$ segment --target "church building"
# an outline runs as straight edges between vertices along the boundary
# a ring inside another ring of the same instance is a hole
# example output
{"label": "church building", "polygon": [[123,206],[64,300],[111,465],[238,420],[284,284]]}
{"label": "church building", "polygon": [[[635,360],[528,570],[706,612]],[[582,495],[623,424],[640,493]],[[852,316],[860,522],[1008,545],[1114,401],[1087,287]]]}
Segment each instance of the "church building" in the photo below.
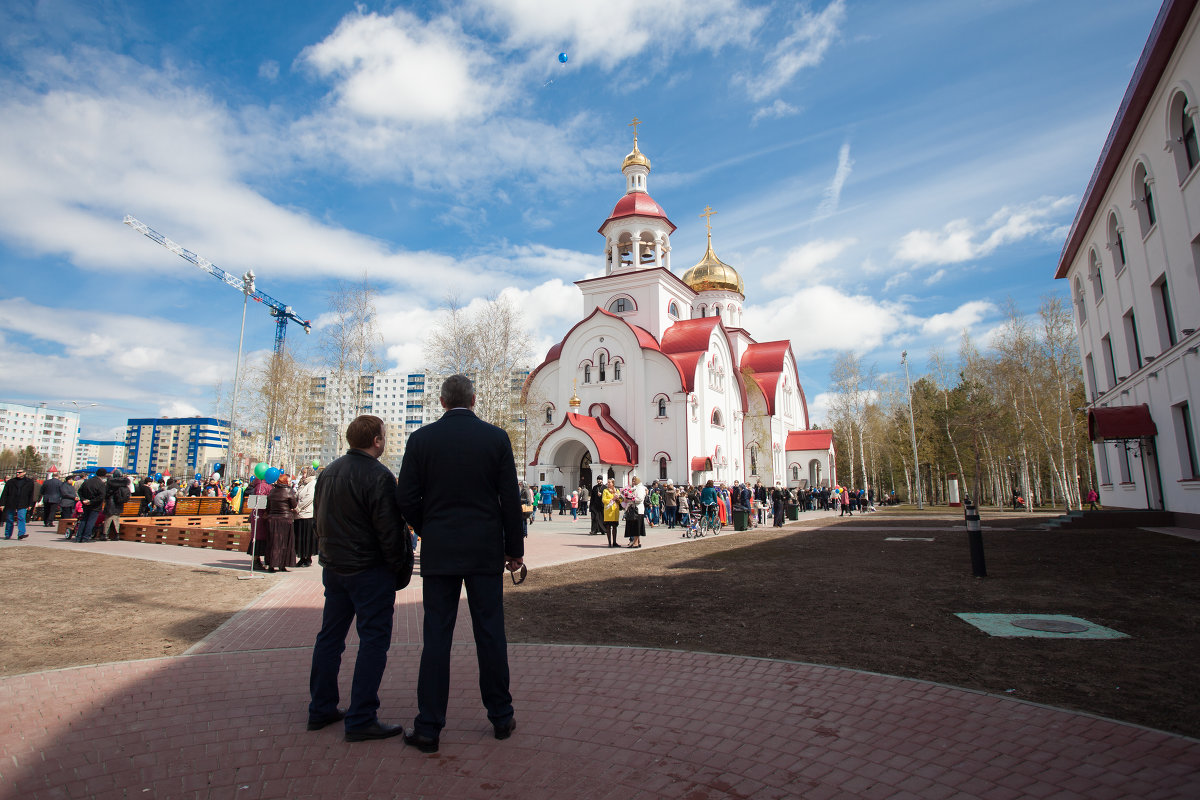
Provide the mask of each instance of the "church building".
{"label": "church building", "polygon": [[604,238],[604,275],[575,282],[582,292],[584,315],[531,373],[524,388],[530,411],[531,460],[526,468],[526,481],[570,487],[593,484],[598,475],[610,476],[624,486],[636,475],[646,484],[656,479],[695,484],[761,480],[764,485],[819,486],[835,481],[832,432],[788,436],[808,429],[808,410],[790,341],[758,342],[741,326],[746,287],[736,269],[717,258],[712,245],[711,208],[705,207],[709,243],[701,259],[679,277],[672,270],[671,234],[677,229],[646,188],[651,162],[639,149],[635,119],[633,149],[624,160],[625,192],[598,230]]}

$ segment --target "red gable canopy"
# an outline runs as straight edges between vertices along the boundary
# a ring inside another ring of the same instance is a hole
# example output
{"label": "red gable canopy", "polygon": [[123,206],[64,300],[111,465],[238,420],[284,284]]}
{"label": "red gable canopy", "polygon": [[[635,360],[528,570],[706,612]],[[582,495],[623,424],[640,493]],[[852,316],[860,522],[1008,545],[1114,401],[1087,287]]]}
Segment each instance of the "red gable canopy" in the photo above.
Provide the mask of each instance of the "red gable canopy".
{"label": "red gable canopy", "polygon": [[1158,433],[1147,404],[1141,405],[1095,408],[1088,411],[1088,432],[1090,441],[1152,438]]}

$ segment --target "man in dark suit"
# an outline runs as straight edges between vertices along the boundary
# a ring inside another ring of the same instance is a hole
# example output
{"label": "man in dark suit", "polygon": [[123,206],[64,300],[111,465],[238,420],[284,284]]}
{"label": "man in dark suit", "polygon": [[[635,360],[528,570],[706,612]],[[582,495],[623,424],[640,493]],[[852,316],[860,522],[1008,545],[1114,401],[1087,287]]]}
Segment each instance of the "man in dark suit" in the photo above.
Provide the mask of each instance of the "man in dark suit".
{"label": "man in dark suit", "polygon": [[507,433],[481,420],[474,415],[475,393],[471,380],[462,374],[447,378],[441,387],[440,400],[445,412],[440,420],[414,431],[408,439],[399,478],[398,496],[401,511],[420,537],[424,616],[424,641],[418,679],[418,711],[412,732],[405,732],[404,741],[425,753],[436,753],[448,703],[450,654],[461,589],[465,583],[478,657],[482,698],[497,739],[507,739],[515,728],[503,617],[503,569],[515,571],[523,567],[522,513],[514,457]]}

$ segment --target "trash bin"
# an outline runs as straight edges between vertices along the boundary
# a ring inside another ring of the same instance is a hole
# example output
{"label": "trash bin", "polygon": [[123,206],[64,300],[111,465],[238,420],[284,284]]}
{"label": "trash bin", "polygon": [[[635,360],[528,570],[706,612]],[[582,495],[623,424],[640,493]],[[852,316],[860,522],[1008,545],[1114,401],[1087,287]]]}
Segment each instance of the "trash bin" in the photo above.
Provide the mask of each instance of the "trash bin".
{"label": "trash bin", "polygon": [[791,504],[786,507],[787,520],[795,521],[799,519],[799,506],[796,504]]}
{"label": "trash bin", "polygon": [[734,531],[745,531],[749,529],[749,512],[745,510],[734,509],[732,513],[734,526]]}

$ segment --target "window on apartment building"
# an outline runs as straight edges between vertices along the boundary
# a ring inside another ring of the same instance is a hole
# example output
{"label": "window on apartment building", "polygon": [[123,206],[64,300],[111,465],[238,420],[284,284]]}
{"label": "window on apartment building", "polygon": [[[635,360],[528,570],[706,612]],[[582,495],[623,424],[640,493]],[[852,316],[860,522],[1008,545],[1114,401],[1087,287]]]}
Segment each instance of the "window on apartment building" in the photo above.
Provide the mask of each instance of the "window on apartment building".
{"label": "window on apartment building", "polygon": [[1135,371],[1142,366],[1142,358],[1135,315],[1132,308],[1123,317],[1124,328],[1130,372]]}
{"label": "window on apartment building", "polygon": [[1105,391],[1112,389],[1116,384],[1117,373],[1115,367],[1115,358],[1110,335],[1106,334],[1101,338],[1101,345],[1103,360],[1103,365],[1105,369],[1106,384]]}
{"label": "window on apartment building", "polygon": [[1181,479],[1200,479],[1200,458],[1197,451],[1195,433],[1192,421],[1189,402],[1184,402],[1172,407],[1176,431],[1176,439],[1178,444],[1181,467]]}
{"label": "window on apartment building", "polygon": [[1167,281],[1164,273],[1152,286],[1152,294],[1161,350],[1165,350],[1177,343],[1177,337]]}

